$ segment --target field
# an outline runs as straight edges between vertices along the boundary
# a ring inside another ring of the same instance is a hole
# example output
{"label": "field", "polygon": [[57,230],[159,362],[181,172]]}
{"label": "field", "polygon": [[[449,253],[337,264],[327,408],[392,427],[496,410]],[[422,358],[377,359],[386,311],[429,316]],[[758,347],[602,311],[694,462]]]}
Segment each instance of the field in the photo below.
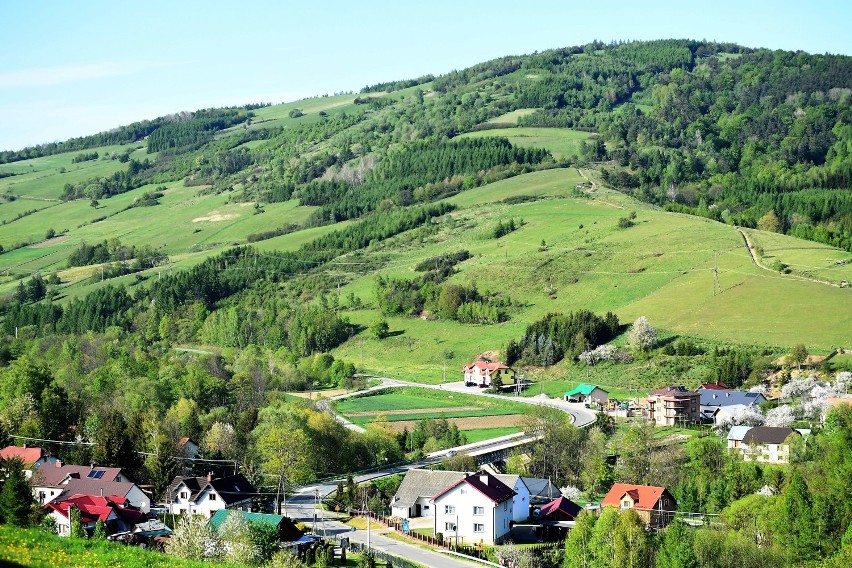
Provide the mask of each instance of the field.
{"label": "field", "polygon": [[[590,133],[569,129],[557,128],[519,127],[477,131],[465,134],[461,137],[471,137],[475,138],[491,136],[504,137],[508,138],[512,144],[524,147],[536,147],[547,148],[556,159],[565,159],[572,155],[580,155],[580,143],[590,137]],[[518,116],[523,116],[523,111],[516,111],[493,120],[496,122],[509,122],[513,119],[516,124]],[[503,117],[507,120],[497,120]]]}
{"label": "field", "polygon": [[[335,350],[335,354],[378,375],[436,383],[443,381],[445,364],[448,379],[458,380],[461,365],[486,351],[501,350],[508,339],[520,337],[526,325],[548,313],[587,308],[599,313],[614,311],[625,324],[645,314],[664,336],[687,335],[710,343],[759,345],[784,350],[801,341],[817,352],[848,342],[847,330],[852,324],[852,291],[770,272],[754,266],[736,228],[691,216],[667,213],[602,188],[584,197],[573,197],[578,171],[559,169],[528,174],[466,191],[448,200],[459,206],[435,236],[410,242],[400,236],[368,252],[383,257],[382,275],[415,278],[414,266],[422,260],[453,250],[469,250],[473,258],[455,267],[460,271],[449,281],[469,284],[510,297],[517,306],[509,310],[509,322],[488,326],[461,324],[453,321],[398,317],[386,318],[394,335],[381,341],[364,332]],[[373,301],[374,275],[358,277],[344,287],[341,294],[355,293],[366,305]],[[546,377],[582,382],[586,368],[564,363],[548,370]],[[498,240],[487,234],[500,218],[525,221],[520,229]],[[352,323],[368,326],[380,315],[373,309],[347,311]],[[652,381],[667,380],[659,369],[634,365],[628,369]],[[624,368],[602,370],[605,379],[625,389]],[[524,195],[542,199],[514,205],[500,203],[507,197]],[[620,229],[617,222],[632,210],[637,214],[634,227]],[[714,296],[713,269],[717,256],[720,287]],[[801,246],[804,241],[778,235],[789,246]],[[840,258],[852,258],[848,253],[837,253]]]}
{"label": "field", "polygon": [[[401,431],[405,428],[412,429],[418,421],[428,418],[446,418],[455,423],[461,431],[472,430],[476,431],[476,436],[496,437],[504,434],[503,429],[517,427],[524,413],[531,409],[528,405],[502,400],[428,389],[402,388],[391,392],[342,400],[332,403],[335,410],[357,424],[364,425],[377,419],[387,421],[390,427],[396,431]],[[489,435],[485,430],[499,430]]]}
{"label": "field", "polygon": [[786,264],[794,273],[831,282],[835,284],[842,280],[852,281],[852,262],[849,254],[839,250],[820,243],[795,239],[775,233],[764,231],[750,230],[749,235],[755,245],[763,249],[762,263],[769,265],[776,261]]}

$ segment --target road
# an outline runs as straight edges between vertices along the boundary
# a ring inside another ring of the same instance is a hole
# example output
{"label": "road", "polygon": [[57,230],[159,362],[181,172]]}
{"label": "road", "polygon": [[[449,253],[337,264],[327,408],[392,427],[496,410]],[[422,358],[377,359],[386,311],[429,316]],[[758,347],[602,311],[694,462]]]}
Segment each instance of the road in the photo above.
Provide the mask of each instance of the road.
{"label": "road", "polygon": [[[310,525],[316,522],[315,534],[346,536],[351,541],[366,544],[368,540],[367,530],[357,530],[334,519],[324,519],[319,516],[315,519],[315,496],[317,492],[324,495],[336,490],[336,483],[327,483],[304,487],[288,498],[286,514],[295,520]],[[438,552],[422,548],[418,545],[399,541],[379,534],[379,530],[385,530],[381,525],[375,524],[370,532],[369,539],[371,548],[430,567],[467,568],[481,565]],[[381,473],[356,477],[356,481],[360,483],[385,474]],[[332,515],[326,512],[321,515]],[[398,469],[404,472],[404,467]],[[408,470],[414,466],[407,466]]]}

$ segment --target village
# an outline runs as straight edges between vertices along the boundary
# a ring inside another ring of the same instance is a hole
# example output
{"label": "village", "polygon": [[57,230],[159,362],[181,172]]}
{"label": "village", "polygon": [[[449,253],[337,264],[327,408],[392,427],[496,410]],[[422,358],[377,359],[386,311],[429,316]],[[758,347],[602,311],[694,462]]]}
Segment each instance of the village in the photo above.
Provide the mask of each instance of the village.
{"label": "village", "polygon": [[[210,527],[197,538],[208,538],[225,524],[266,527],[268,540],[309,564],[321,553],[331,561],[346,557],[347,550],[371,549],[369,540],[396,533],[402,541],[417,542],[460,558],[482,562],[501,558],[500,546],[522,543],[562,547],[581,513],[599,516],[606,508],[634,511],[647,531],[661,531],[677,519],[692,527],[719,523],[717,517],[683,509],[669,487],[643,483],[613,482],[599,501],[590,502],[574,487],[559,487],[550,479],[507,472],[507,450],[520,457],[542,434],[531,431],[522,436],[507,436],[496,452],[488,445],[499,440],[447,449],[407,463],[388,465],[347,480],[347,487],[333,478],[314,486],[291,488],[290,495],[270,495],[258,489],[235,465],[232,475],[197,474],[205,462],[199,444],[190,438],[180,439],[182,473],[174,478],[162,494],[152,494],[152,486],[138,485],[122,467],[64,463],[43,447],[25,445],[2,448],[0,455],[7,466],[22,471],[34,502],[43,510],[43,524],[62,537],[101,538],[166,552],[183,519],[194,518]],[[564,393],[561,401],[538,398],[538,402],[567,414],[587,428],[618,421],[642,422],[650,426],[703,428],[714,437],[721,435],[725,451],[743,461],[784,467],[809,444],[811,429],[789,427],[781,419],[754,420],[770,395],[767,388],[738,391],[718,382],[702,384],[694,390],[678,384],[650,391],[647,396],[627,401],[611,399],[607,390],[596,384],[582,384]],[[532,386],[502,362],[480,359],[462,368],[462,381],[437,387],[490,396],[515,396]],[[835,386],[815,380],[813,376],[794,379],[779,398],[821,396],[823,422],[832,408],[852,405],[848,373],[840,373]],[[366,502],[370,486],[387,476],[399,478],[394,492],[384,503]],[[356,531],[357,522],[343,525],[340,520],[367,518],[367,531]],[[777,490],[766,484],[759,492],[771,496]],[[396,548],[399,562],[405,562],[405,548]],[[220,546],[233,547],[223,534]],[[453,470],[453,464],[465,464],[469,469]],[[363,501],[358,497],[360,483],[365,487]]]}

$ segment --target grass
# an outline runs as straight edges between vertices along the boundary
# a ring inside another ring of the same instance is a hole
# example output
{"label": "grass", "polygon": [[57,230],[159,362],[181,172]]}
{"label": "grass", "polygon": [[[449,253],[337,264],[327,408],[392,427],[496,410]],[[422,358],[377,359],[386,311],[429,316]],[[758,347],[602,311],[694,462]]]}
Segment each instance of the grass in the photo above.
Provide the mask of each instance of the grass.
{"label": "grass", "polygon": [[523,109],[518,109],[488,120],[487,123],[510,124],[517,124],[519,118],[536,112],[537,108],[525,108]]}
{"label": "grass", "polygon": [[504,436],[522,431],[522,429],[517,427],[503,427],[499,428],[486,428],[465,430],[464,433],[468,443],[474,443]]}
{"label": "grass", "polygon": [[[445,362],[448,380],[459,380],[460,366],[486,351],[500,351],[510,338],[519,338],[527,324],[553,312],[588,309],[601,314],[613,310],[625,324],[645,314],[664,336],[689,336],[711,344],[743,344],[783,349],[802,341],[815,352],[845,343],[852,320],[851,288],[842,289],[771,273],[754,266],[736,228],[692,216],[667,213],[601,187],[586,198],[571,197],[579,175],[575,169],[556,169],[520,176],[467,191],[448,199],[460,208],[445,218],[437,235],[413,239],[405,234],[367,250],[367,257],[381,257],[383,275],[414,279],[416,263],[451,250],[467,249],[473,257],[459,265],[450,282],[467,284],[511,298],[517,305],[509,310],[509,322],[488,326],[394,316],[386,318],[394,335],[382,341],[362,332],[333,353],[376,375],[437,383],[443,380]],[[681,369],[674,374],[652,362],[638,362],[629,366],[595,367],[590,380],[626,390],[630,382],[650,385],[678,378],[699,382],[704,370]],[[371,307],[375,278],[373,274],[352,279],[340,293],[357,295],[367,307],[346,312],[352,322],[366,327],[381,315]],[[564,392],[571,383],[586,382],[585,367],[564,363],[540,373],[544,378],[566,380],[565,384],[551,386],[548,394]],[[524,226],[499,240],[486,235],[498,219],[523,218]],[[537,195],[539,200],[509,206],[501,200],[516,195]],[[633,228],[619,229],[618,220],[634,210],[637,214]],[[713,267],[717,256],[721,289],[713,294]],[[778,235],[789,246],[801,246],[805,241]],[[454,355],[445,361],[444,351]]]}
{"label": "grass", "polygon": [[[510,129],[483,130],[464,134],[462,137],[471,137],[476,138],[497,136],[508,138],[513,145],[524,147],[536,147],[548,149],[556,159],[565,159],[572,155],[580,155],[580,143],[590,137],[590,133],[563,128],[518,127]],[[497,118],[512,117],[517,124],[517,118],[523,115],[522,111],[531,109],[522,109]],[[495,122],[509,122],[512,120],[501,120],[495,119]]]}
{"label": "grass", "polygon": [[[336,411],[357,424],[367,424],[375,420],[380,415],[390,422],[417,420],[429,418],[459,418],[521,414],[529,410],[529,406],[507,400],[494,399],[456,393],[410,388],[401,388],[389,393],[347,399],[332,403]],[[390,411],[408,411],[420,410],[420,412],[403,412],[391,414],[384,414]],[[451,410],[463,406],[468,410]],[[365,415],[352,415],[356,413],[365,413]]]}
{"label": "grass", "polygon": [[[0,527],[0,564],[7,566],[19,566],[53,568],[61,566],[95,568],[95,567],[158,568],[174,567],[179,568],[199,568],[210,565],[209,563],[185,561],[154,551],[145,550],[112,542],[59,537],[37,529],[20,529],[5,525]],[[218,563],[216,565],[237,567],[243,565]]]}
{"label": "grass", "polygon": [[762,247],[763,251],[762,261],[766,265],[770,265],[776,261],[786,264],[794,273],[835,283],[843,280],[852,281],[852,253],[847,252],[815,242],[792,239],[784,235],[765,231],[750,230],[749,234],[756,246]]}

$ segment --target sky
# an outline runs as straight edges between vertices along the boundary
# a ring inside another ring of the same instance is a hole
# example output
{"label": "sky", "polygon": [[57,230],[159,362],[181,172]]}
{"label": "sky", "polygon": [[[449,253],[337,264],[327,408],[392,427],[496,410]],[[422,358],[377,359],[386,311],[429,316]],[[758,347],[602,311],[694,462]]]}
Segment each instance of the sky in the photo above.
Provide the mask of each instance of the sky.
{"label": "sky", "polygon": [[220,1],[150,0],[144,2],[32,0],[3,0],[0,4],[0,48],[5,55],[0,61],[0,149],[12,149],[94,133],[139,120],[186,110],[258,102],[279,103],[317,95],[360,89],[367,84],[443,73],[497,57],[588,43],[596,39],[604,41],[684,38],[734,42],[745,46],[852,55],[852,3],[847,0],[786,1],[718,0],[712,2],[592,0],[489,1],[435,0],[414,3],[396,0],[298,2],[263,0]]}

